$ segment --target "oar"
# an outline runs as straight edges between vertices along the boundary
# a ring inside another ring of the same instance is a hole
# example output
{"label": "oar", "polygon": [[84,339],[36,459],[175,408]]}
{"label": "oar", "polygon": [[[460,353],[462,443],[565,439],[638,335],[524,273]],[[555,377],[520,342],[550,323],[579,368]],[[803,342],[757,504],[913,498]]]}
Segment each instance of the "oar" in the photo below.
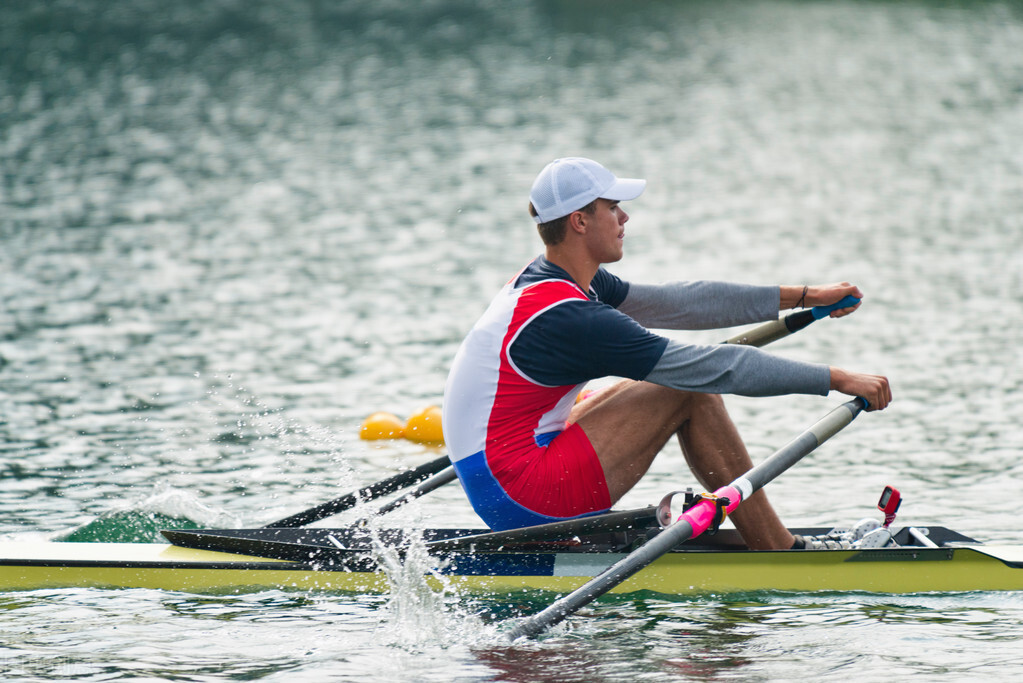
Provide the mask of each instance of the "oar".
{"label": "oar", "polygon": [[[718,513],[718,506],[714,499],[703,499],[690,508],[673,524],[649,541],[570,594],[558,600],[542,611],[520,622],[508,635],[511,640],[524,636],[532,637],[555,625],[584,606],[603,595],[683,542],[704,532],[714,523]],[[745,499],[774,479],[847,425],[868,405],[864,399],[856,398],[837,407],[792,441],[730,484],[715,491],[714,497],[720,498],[726,512],[730,513]]]}
{"label": "oar", "polygon": [[[302,526],[352,508],[361,501],[372,500],[413,485],[451,466],[450,458],[446,455],[412,469],[304,511],[264,526],[264,528],[282,528]],[[453,477],[441,483],[452,480]]]}
{"label": "oar", "polygon": [[740,344],[760,347],[789,335],[806,327],[815,321],[828,316],[833,311],[851,307],[859,303],[860,299],[850,295],[834,304],[816,307],[792,313],[781,319],[769,322],[727,339],[724,343],[735,344]]}
{"label": "oar", "polygon": [[[457,479],[457,473],[453,467],[447,467],[404,495],[388,503],[377,510],[374,516],[381,516],[398,508],[421,496]],[[368,517],[357,521],[354,526],[364,526],[370,522]]]}

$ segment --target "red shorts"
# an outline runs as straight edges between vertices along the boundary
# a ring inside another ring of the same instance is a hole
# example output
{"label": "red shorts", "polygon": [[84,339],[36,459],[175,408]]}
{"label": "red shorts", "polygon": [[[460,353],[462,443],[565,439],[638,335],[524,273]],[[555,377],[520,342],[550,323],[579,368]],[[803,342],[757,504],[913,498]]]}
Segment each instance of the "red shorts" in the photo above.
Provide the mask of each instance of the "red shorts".
{"label": "red shorts", "polygon": [[453,463],[473,507],[479,516],[494,530],[531,526],[606,511],[611,507],[611,502],[605,476],[594,449],[580,426],[570,425],[546,446],[531,446],[485,456],[483,451]]}
{"label": "red shorts", "polygon": [[577,424],[571,424],[546,446],[538,446],[530,453],[516,455],[514,466],[494,474],[501,487],[513,501],[540,515],[562,518],[603,511],[611,507],[611,502],[604,472],[594,449],[582,428]]}

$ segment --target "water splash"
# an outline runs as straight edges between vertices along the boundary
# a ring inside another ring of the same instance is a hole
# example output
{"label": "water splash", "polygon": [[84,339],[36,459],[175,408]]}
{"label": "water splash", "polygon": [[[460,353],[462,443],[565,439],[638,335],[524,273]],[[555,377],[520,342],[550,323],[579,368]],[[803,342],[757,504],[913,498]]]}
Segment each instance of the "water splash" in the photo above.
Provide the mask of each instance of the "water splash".
{"label": "water splash", "polygon": [[440,647],[465,646],[495,639],[495,629],[469,610],[443,570],[446,562],[430,555],[421,532],[410,531],[406,537],[407,542],[400,546],[383,541],[376,521],[370,521],[369,528],[372,541],[372,555],[385,575],[389,585],[388,598],[383,610],[384,616],[379,630],[386,635],[387,645],[411,653],[420,653]]}
{"label": "water splash", "polygon": [[171,528],[228,528],[240,526],[240,520],[233,515],[205,505],[189,492],[161,483],[156,485],[151,493],[111,510],[82,526],[60,535],[52,540],[62,542],[124,542],[131,543],[164,542],[159,530]]}

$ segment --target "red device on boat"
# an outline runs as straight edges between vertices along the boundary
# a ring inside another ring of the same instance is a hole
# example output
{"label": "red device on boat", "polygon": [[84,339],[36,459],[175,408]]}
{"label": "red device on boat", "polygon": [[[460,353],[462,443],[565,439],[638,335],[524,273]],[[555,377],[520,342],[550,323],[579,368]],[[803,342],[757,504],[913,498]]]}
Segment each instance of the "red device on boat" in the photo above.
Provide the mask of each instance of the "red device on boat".
{"label": "red device on boat", "polygon": [[890,486],[886,486],[882,494],[878,503],[878,509],[885,513],[885,518],[883,527],[887,528],[895,519],[896,515],[901,503],[901,495],[898,490]]}

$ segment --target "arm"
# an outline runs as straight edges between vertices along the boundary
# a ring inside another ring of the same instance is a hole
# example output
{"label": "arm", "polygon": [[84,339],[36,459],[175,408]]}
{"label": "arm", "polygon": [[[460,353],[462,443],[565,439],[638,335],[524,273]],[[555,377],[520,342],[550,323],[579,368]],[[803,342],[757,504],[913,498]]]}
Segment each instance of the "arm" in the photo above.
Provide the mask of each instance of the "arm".
{"label": "arm", "polygon": [[670,341],[664,352],[645,380],[676,389],[706,393],[727,393],[749,396],[764,396],[794,394],[811,394],[826,395],[832,390],[866,399],[869,404],[868,410],[883,410],[891,403],[892,393],[888,379],[883,376],[852,372],[839,368],[801,362],[777,357],[752,347],[727,345],[703,346],[685,345]]}
{"label": "arm", "polygon": [[625,300],[616,308],[648,328],[671,329],[713,329],[776,319],[779,309],[779,287],[756,286],[710,281],[693,281],[654,285],[630,284]]}
{"label": "arm", "polygon": [[[776,319],[778,311],[800,307],[805,308],[833,304],[850,295],[861,299],[863,295],[859,288],[846,282],[805,287],[800,285],[775,287],[746,285],[712,281],[684,281],[657,285],[630,284],[624,300],[617,309],[649,328],[682,330],[713,329]],[[831,312],[831,317],[842,317],[856,310],[859,305]]]}

